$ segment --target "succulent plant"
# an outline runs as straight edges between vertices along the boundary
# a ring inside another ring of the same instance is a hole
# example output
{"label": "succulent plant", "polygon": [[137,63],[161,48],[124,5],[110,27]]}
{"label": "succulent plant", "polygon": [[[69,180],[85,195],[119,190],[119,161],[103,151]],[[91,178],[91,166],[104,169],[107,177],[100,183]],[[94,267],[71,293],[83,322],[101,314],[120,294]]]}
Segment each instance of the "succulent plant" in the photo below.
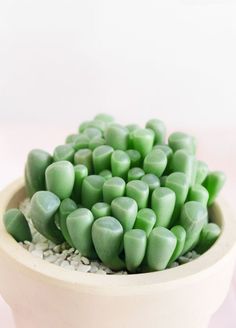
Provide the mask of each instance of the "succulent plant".
{"label": "succulent plant", "polygon": [[[37,231],[56,244],[66,242],[85,256],[91,259],[98,259],[114,271],[124,269],[131,273],[163,270],[182,255],[194,249],[201,254],[208,250],[220,235],[220,227],[208,219],[208,207],[213,204],[225,181],[225,175],[221,172],[209,172],[208,166],[196,158],[196,140],[191,136],[181,132],[175,132],[170,135],[166,144],[166,127],[162,121],[155,119],[149,120],[144,128],[132,124],[125,126],[115,123],[113,118],[106,114],[98,114],[92,121],[82,122],[77,133],[68,136],[64,145],[59,145],[54,149],[53,156],[42,150],[33,150],[29,153],[25,168],[25,184],[27,193],[31,200],[29,217]],[[18,241],[31,240],[29,224],[18,208],[6,211],[4,220],[7,231]]]}

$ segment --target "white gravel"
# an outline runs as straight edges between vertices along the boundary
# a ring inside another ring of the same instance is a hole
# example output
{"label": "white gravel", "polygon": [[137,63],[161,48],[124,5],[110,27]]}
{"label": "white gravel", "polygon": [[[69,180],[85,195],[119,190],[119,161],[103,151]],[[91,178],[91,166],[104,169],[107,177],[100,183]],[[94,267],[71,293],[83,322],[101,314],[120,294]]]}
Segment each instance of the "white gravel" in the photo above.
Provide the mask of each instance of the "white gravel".
{"label": "white gravel", "polygon": [[91,261],[87,258],[81,255],[78,250],[76,250],[73,248],[69,248],[66,242],[60,245],[56,245],[52,242],[48,240],[37,231],[34,227],[29,217],[30,200],[26,198],[20,205],[20,209],[26,217],[29,223],[33,239],[32,238],[32,242],[26,241],[24,243],[20,242],[19,244],[27,250],[34,256],[69,270],[94,273],[99,274],[120,274],[124,275],[128,273],[125,271],[114,272],[108,268],[98,261]]}
{"label": "white gravel", "polygon": [[[32,242],[26,241],[24,243],[20,242],[19,244],[27,250],[34,256],[69,270],[84,272],[88,273],[105,274],[118,274],[125,275],[129,273],[125,271],[114,272],[99,261],[91,261],[87,258],[81,255],[79,251],[73,248],[69,248],[67,242],[60,245],[56,245],[52,242],[48,240],[37,231],[34,227],[29,217],[30,200],[26,198],[20,205],[20,209],[28,220],[32,235]],[[172,268],[191,261],[199,256],[194,250],[181,257],[170,265],[169,268]]]}

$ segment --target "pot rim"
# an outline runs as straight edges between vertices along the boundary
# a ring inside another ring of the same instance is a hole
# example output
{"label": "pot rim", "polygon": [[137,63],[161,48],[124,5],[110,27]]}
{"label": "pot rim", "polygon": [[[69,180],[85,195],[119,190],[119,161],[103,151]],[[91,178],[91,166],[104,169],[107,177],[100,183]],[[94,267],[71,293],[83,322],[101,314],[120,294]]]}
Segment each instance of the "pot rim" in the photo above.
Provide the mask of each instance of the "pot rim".
{"label": "pot rim", "polygon": [[34,257],[30,253],[17,243],[13,237],[7,232],[3,223],[3,215],[13,197],[24,188],[24,178],[19,178],[5,188],[0,194],[0,256],[5,256],[6,261],[12,261],[17,271],[22,270],[27,273],[34,274],[37,279],[48,279],[55,284],[64,284],[73,288],[84,288],[92,292],[99,289],[104,293],[109,293],[109,288],[103,287],[111,287],[114,293],[114,287],[118,292],[125,289],[132,290],[137,290],[144,289],[149,291],[153,289],[154,285],[159,288],[166,288],[178,283],[188,283],[200,277],[211,274],[215,267],[222,264],[236,249],[236,221],[227,203],[221,198],[212,206],[211,210],[212,214],[217,219],[215,220],[221,227],[222,231],[220,236],[213,246],[205,253],[198,258],[190,262],[177,267],[157,272],[122,275],[104,275],[74,271],[70,271],[41,259]]}

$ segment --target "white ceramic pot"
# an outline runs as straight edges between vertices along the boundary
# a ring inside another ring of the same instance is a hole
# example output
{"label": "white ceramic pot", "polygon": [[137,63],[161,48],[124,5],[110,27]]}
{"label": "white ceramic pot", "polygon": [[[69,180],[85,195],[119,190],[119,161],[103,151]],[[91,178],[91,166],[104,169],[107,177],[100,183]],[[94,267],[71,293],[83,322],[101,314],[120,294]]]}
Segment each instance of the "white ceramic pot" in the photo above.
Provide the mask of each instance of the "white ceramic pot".
{"label": "white ceramic pot", "polygon": [[5,230],[2,219],[4,211],[8,208],[18,206],[25,196],[22,178],[9,186],[0,194],[0,293],[12,309],[17,328],[86,328],[141,328],[145,327],[152,328],[206,328],[212,315],[222,303],[228,291],[233,272],[235,260],[236,221],[223,201],[219,200],[212,210],[213,220],[222,227],[222,234],[212,248],[203,255],[192,262],[166,271],[132,275],[99,275],[88,273],[72,272],[34,257],[20,246]]}

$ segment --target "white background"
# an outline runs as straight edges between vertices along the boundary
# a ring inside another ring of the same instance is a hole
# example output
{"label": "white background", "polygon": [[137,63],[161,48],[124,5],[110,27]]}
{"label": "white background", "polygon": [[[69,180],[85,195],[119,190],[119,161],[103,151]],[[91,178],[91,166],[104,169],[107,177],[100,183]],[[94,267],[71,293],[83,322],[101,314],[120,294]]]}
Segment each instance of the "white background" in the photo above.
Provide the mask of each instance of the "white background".
{"label": "white background", "polygon": [[[22,174],[27,152],[32,148],[40,147],[52,151],[56,145],[62,143],[66,135],[76,130],[80,122],[91,118],[99,111],[111,112],[120,122],[136,122],[142,124],[151,117],[157,117],[165,121],[168,127],[168,132],[178,129],[193,133],[199,140],[199,158],[206,160],[212,169],[219,169],[226,172],[228,180],[222,195],[235,207],[236,131],[236,0],[222,0],[148,0],[144,1],[124,0],[117,1],[107,0],[48,1],[0,0],[0,148],[1,152],[0,169],[0,188]],[[214,328],[221,323],[224,328],[233,328],[236,324],[230,311],[235,303],[235,294],[230,294],[233,299],[216,318]]]}
{"label": "white background", "polygon": [[83,119],[91,112],[104,111],[117,111],[120,118],[128,111],[133,114],[133,120],[139,111],[140,118],[155,114],[170,122],[179,123],[194,121],[202,126],[213,126],[225,124],[233,125],[232,120],[236,106],[236,1],[220,0],[148,0],[144,1],[126,0],[115,1],[109,0],[81,0],[51,1],[1,0],[0,5],[0,70],[1,122],[9,121],[69,123]]}

